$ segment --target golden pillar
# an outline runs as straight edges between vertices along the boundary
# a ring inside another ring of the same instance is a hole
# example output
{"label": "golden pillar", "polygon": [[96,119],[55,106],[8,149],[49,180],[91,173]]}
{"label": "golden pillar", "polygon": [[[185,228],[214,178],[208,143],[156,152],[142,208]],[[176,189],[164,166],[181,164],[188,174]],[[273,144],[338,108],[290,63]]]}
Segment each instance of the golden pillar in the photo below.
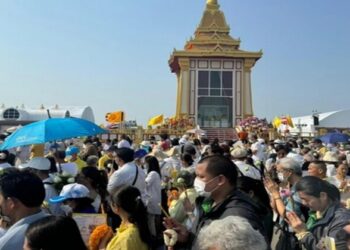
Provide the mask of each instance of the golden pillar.
{"label": "golden pillar", "polygon": [[178,77],[178,94],[180,93],[177,98],[177,107],[176,116],[179,117],[187,116],[189,112],[189,108],[190,102],[189,104],[190,92],[190,79],[189,75],[190,61],[188,58],[180,58],[178,61],[180,69],[180,72],[177,73]]}
{"label": "golden pillar", "polygon": [[256,60],[254,59],[245,59],[244,62],[244,76],[242,93],[243,103],[243,112],[244,118],[251,116],[254,114],[253,109],[252,97],[251,78],[251,70],[252,68],[255,64]]}

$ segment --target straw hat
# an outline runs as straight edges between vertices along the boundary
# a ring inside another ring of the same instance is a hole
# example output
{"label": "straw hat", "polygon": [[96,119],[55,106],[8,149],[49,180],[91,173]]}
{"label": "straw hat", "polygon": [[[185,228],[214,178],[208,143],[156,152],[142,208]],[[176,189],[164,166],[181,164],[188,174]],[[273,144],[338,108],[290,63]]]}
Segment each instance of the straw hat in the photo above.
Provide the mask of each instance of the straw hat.
{"label": "straw hat", "polygon": [[326,152],[323,158],[323,161],[330,162],[338,162],[338,157],[337,153],[331,151],[327,151],[329,152]]}
{"label": "straw hat", "polygon": [[157,158],[159,160],[157,161],[162,161],[167,158],[168,158],[168,155],[163,152],[160,148],[157,147],[153,149],[151,153],[147,154],[150,156],[153,156]]}

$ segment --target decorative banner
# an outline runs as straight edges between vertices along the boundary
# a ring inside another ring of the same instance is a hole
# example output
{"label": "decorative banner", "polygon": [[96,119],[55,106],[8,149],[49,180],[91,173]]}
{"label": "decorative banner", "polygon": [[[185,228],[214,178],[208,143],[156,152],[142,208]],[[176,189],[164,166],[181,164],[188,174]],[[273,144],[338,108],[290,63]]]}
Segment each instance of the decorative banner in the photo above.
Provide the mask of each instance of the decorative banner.
{"label": "decorative banner", "polygon": [[104,224],[106,224],[107,220],[107,215],[105,214],[95,214],[77,213],[73,213],[73,219],[75,220],[77,224],[83,239],[87,246],[89,239],[90,235],[97,226]]}
{"label": "decorative banner", "polygon": [[124,121],[124,112],[122,111],[116,111],[118,112],[107,113],[105,117],[107,122],[112,123],[120,123]]}
{"label": "decorative banner", "polygon": [[164,117],[163,115],[160,115],[156,116],[150,119],[148,123],[148,127],[149,126],[160,124],[163,122]]}

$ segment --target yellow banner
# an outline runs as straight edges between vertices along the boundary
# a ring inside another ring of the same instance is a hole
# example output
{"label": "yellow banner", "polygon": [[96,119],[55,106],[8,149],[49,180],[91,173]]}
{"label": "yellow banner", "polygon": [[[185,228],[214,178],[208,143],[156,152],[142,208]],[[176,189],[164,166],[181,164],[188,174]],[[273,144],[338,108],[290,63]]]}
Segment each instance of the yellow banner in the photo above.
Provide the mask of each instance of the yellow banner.
{"label": "yellow banner", "polygon": [[106,121],[110,123],[119,123],[124,121],[124,112],[122,111],[116,111],[118,112],[107,113],[106,116]]}

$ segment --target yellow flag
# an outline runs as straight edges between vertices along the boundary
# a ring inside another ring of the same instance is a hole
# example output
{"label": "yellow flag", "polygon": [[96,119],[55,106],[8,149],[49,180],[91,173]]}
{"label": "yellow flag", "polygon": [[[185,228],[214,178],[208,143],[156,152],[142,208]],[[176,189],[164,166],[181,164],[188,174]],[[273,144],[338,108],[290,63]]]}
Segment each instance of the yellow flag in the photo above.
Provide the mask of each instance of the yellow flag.
{"label": "yellow flag", "polygon": [[273,121],[273,123],[272,123],[274,128],[278,128],[281,124],[281,119],[279,117],[275,117]]}
{"label": "yellow flag", "polygon": [[106,117],[106,121],[110,123],[119,123],[124,121],[124,112],[122,111],[116,111],[118,112],[107,113],[105,117]]}
{"label": "yellow flag", "polygon": [[164,119],[163,115],[159,115],[157,116],[156,116],[152,118],[148,121],[148,126],[156,125],[159,124],[163,122],[163,117]]}

